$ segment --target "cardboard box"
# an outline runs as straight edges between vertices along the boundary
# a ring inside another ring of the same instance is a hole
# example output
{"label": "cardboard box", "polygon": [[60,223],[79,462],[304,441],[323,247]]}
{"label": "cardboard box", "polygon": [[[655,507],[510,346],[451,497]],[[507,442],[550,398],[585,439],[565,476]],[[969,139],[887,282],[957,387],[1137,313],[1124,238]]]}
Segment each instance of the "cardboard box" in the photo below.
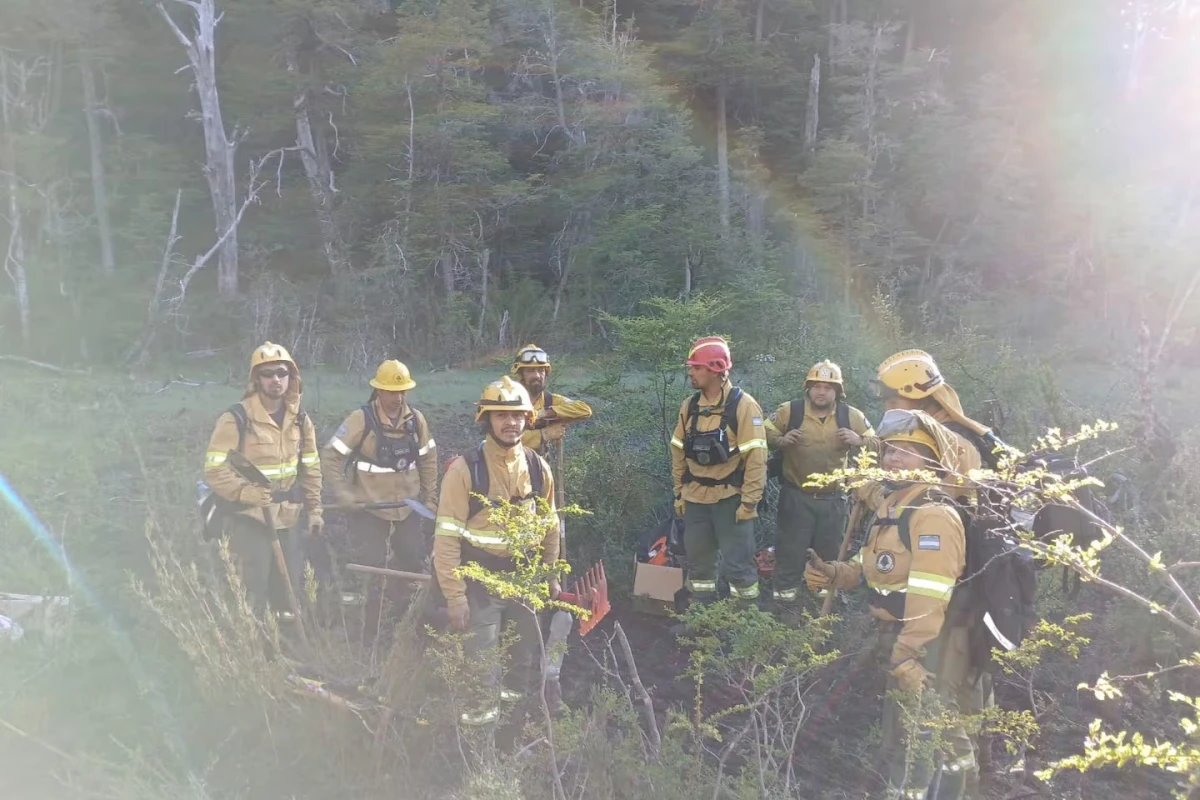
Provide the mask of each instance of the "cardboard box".
{"label": "cardboard box", "polygon": [[659,566],[635,561],[633,595],[648,597],[662,602],[673,603],[676,593],[683,588],[683,570],[677,567]]}

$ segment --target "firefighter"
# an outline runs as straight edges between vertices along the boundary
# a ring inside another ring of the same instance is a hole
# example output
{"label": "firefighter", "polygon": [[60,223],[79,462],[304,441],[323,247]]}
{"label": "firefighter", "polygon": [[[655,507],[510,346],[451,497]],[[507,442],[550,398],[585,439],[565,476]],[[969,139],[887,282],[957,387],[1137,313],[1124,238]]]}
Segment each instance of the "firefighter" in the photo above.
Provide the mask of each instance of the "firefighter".
{"label": "firefighter", "polygon": [[728,376],[733,363],[727,342],[719,337],[706,337],[697,341],[690,351],[686,364],[694,393],[683,402],[671,442],[672,469],[676,512],[684,521],[684,540],[689,562],[688,588],[694,598],[702,602],[716,598],[718,554],[733,598],[750,601],[759,597],[758,571],[755,559],[754,521],[766,482],[766,442],[761,408],[751,395],[732,385]]}
{"label": "firefighter", "polygon": [[[476,658],[497,646],[503,627],[514,622],[518,637],[509,650],[510,664],[501,687],[499,666],[489,671],[489,685],[497,689],[500,701],[518,702],[530,689],[539,657],[539,631],[536,617],[522,602],[490,594],[480,584],[455,576],[455,569],[472,561],[493,572],[513,571],[512,553],[490,520],[490,508],[472,495],[524,504],[544,516],[543,561],[549,564],[557,561],[559,549],[558,526],[554,505],[553,476],[544,458],[522,444],[522,436],[534,417],[534,408],[526,389],[507,375],[486,386],[477,405],[476,422],[481,425],[484,441],[450,464],[443,479],[434,542],[434,565],[436,581],[445,600],[451,628],[469,632],[465,655]],[[462,722],[469,725],[489,723],[499,718],[499,705],[492,704],[477,712],[462,714]],[[558,584],[551,582],[551,597],[558,596]]]}
{"label": "firefighter", "polygon": [[[218,418],[206,452],[205,481],[212,491],[234,505],[234,512],[227,515],[223,532],[229,539],[233,558],[252,609],[261,617],[270,603],[284,619],[290,619],[285,585],[275,566],[272,539],[266,526],[269,515],[279,534],[292,587],[299,593],[300,547],[291,531],[298,521],[302,507],[306,512],[310,534],[319,535],[323,526],[321,498],[322,479],[314,424],[300,408],[302,385],[298,367],[286,349],[268,341],[252,352],[248,386],[241,401]],[[237,451],[273,483],[270,489],[256,484],[235,470],[228,460],[229,451]]]}
{"label": "firefighter", "polygon": [[[423,572],[428,549],[423,518],[410,507],[362,509],[364,504],[387,503],[415,500],[435,511],[438,467],[437,447],[423,414],[408,403],[408,393],[417,386],[406,365],[395,359],[382,362],[370,384],[372,392],[366,404],[349,414],[326,444],[323,462],[326,482],[332,487],[340,505],[361,507],[347,513],[353,558],[357,563],[411,572]],[[383,585],[397,614],[409,604],[409,585],[397,580],[384,581],[372,580],[366,600],[363,641],[370,643],[378,633],[384,596]]]}
{"label": "firefighter", "polygon": [[837,557],[847,522],[847,497],[841,486],[804,487],[811,475],[828,473],[846,467],[849,453],[855,448],[866,447],[877,452],[880,444],[862,411],[847,404],[841,368],[826,359],[813,366],[805,379],[805,397],[782,404],[765,423],[766,439],[770,449],[779,451],[782,456],[773,596],[776,601],[789,602],[796,600],[806,561],[806,552],[811,548],[823,558],[832,560]]}
{"label": "firefighter", "polygon": [[966,416],[956,392],[945,381],[932,357],[922,350],[907,350],[895,354],[880,364],[876,380],[870,383],[871,394],[884,401],[886,409],[922,410],[945,427],[959,440],[965,453],[962,463],[963,474],[989,463],[996,448],[1004,446],[986,426]]}
{"label": "firefighter", "polygon": [[[882,483],[885,495],[865,545],[850,562],[825,562],[812,550],[804,578],[811,590],[851,589],[865,582],[872,614],[880,623],[883,648],[889,655],[889,692],[884,708],[882,731],[887,767],[888,797],[939,800],[961,800],[975,783],[977,768],[973,741],[961,724],[941,728],[942,750],[937,767],[927,745],[933,734],[921,725],[922,715],[910,716],[914,709],[940,706],[952,713],[972,714],[978,712],[977,679],[969,662],[969,631],[948,607],[957,582],[965,570],[966,538],[963,522],[949,497],[927,483],[895,480]],[[923,411],[893,410],[886,413],[878,431],[883,442],[882,469],[892,472],[923,469],[942,475],[961,469],[954,435]]]}
{"label": "firefighter", "polygon": [[546,386],[552,367],[546,352],[535,344],[530,344],[518,350],[512,368],[512,373],[528,392],[532,400],[534,411],[534,420],[523,436],[523,444],[544,456],[547,443],[562,441],[567,425],[591,418],[593,411],[587,403],[549,392]]}

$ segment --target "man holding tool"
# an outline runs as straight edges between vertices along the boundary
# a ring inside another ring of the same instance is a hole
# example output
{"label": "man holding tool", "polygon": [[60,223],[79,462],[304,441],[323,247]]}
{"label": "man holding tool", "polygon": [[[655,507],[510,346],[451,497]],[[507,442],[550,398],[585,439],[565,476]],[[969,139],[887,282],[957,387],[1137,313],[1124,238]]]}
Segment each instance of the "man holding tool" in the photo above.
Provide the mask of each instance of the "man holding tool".
{"label": "man holding tool", "polygon": [[322,479],[313,423],[300,408],[302,386],[298,367],[286,349],[268,341],[252,352],[249,383],[242,400],[220,416],[210,439],[205,458],[205,483],[225,508],[223,532],[229,539],[233,558],[252,609],[261,619],[270,603],[286,618],[300,621],[293,580],[300,575],[299,550],[292,528],[298,523],[302,507],[307,513],[309,530],[318,535],[323,527],[321,496]]}
{"label": "man holding tool", "polygon": [[[437,447],[422,413],[408,404],[407,393],[417,386],[406,366],[398,360],[383,361],[369,384],[373,390],[368,402],[346,418],[325,446],[325,477],[334,491],[339,505],[348,508],[352,559],[359,564],[417,573],[423,571],[428,550],[425,517],[437,506]],[[379,633],[384,595],[382,581],[370,581],[364,616],[363,643],[371,644]],[[387,596],[396,615],[402,614],[411,599],[410,585],[404,581],[387,580]]]}

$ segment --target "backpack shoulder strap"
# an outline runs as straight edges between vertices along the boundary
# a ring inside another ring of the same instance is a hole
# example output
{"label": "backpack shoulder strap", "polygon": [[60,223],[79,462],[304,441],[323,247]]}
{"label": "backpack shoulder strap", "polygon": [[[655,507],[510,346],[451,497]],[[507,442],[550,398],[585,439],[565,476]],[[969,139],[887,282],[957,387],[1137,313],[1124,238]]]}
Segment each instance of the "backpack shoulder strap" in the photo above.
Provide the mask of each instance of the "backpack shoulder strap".
{"label": "backpack shoulder strap", "polygon": [[248,426],[248,419],[245,408],[240,402],[233,405],[226,410],[233,418],[237,427],[238,435],[237,451],[242,452],[243,450],[246,430]]}
{"label": "backpack shoulder strap", "polygon": [[850,416],[850,409],[847,403],[840,400],[836,402],[835,411],[836,423],[838,428],[851,429]]}
{"label": "backpack shoulder strap", "polygon": [[934,490],[923,495],[915,502],[906,506],[897,521],[897,530],[899,538],[906,549],[911,553],[911,518],[915,511],[924,506],[935,505],[949,505],[957,511],[961,517],[963,512],[956,501],[948,495],[942,492]]}
{"label": "backpack shoulder strap", "polygon": [[543,496],[545,480],[544,476],[544,472],[541,459],[536,452],[529,448],[523,448],[530,477],[532,493],[539,498]]}
{"label": "backpack shoulder strap", "polygon": [[477,446],[469,451],[463,456],[468,466],[471,480],[470,495],[468,503],[468,519],[472,518],[482,510],[483,502],[473,495],[477,494],[487,498],[490,490],[490,479],[483,453],[484,442],[480,442]]}
{"label": "backpack shoulder strap", "polygon": [[726,399],[722,412],[722,425],[733,432],[736,436],[738,426],[737,421],[737,414],[740,403],[744,393],[740,387],[733,387]]}
{"label": "backpack shoulder strap", "polygon": [[699,412],[699,407],[701,396],[701,392],[697,391],[692,396],[688,405],[687,418],[685,421],[685,427],[690,426],[690,433],[696,433]]}
{"label": "backpack shoulder strap", "polygon": [[548,390],[544,390],[543,395],[543,405],[545,410],[552,409],[553,405],[553,394]]}
{"label": "backpack shoulder strap", "polygon": [[789,432],[798,428],[802,425],[803,421],[804,400],[801,398],[794,398],[789,403],[789,414],[788,423],[786,427],[785,433]]}

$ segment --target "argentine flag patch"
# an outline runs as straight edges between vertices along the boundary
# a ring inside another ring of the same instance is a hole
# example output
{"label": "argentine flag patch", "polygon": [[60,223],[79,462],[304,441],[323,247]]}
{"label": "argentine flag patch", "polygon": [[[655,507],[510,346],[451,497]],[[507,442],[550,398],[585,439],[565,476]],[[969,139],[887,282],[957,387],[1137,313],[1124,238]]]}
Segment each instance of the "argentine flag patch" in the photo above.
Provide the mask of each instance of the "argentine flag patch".
{"label": "argentine flag patch", "polygon": [[918,549],[923,550],[940,550],[940,535],[919,535]]}

